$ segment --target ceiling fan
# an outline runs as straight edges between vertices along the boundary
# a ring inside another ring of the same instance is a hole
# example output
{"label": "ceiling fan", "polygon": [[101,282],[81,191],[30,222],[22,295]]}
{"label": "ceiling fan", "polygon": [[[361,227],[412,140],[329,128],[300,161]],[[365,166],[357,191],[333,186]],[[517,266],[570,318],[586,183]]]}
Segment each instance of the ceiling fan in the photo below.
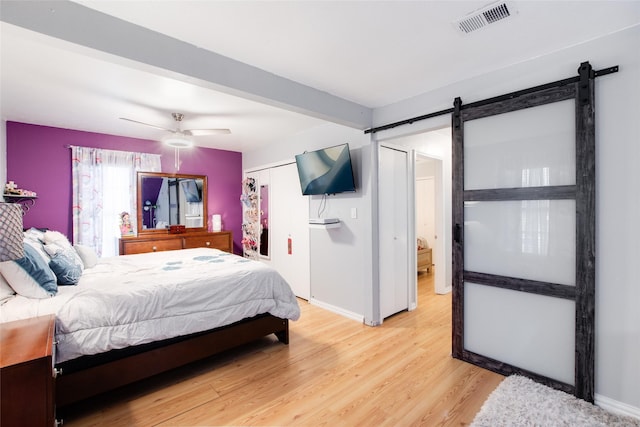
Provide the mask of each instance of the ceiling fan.
{"label": "ceiling fan", "polygon": [[187,148],[193,146],[193,136],[211,135],[218,134],[229,134],[232,132],[228,129],[199,129],[181,130],[181,123],[185,115],[181,113],[172,113],[172,116],[176,122],[176,129],[173,130],[159,126],[121,117],[120,119],[167,131],[170,133],[161,139],[163,143],[175,149],[175,158],[174,165],[177,171],[179,169],[181,164],[179,151],[183,148]]}
{"label": "ceiling fan", "polygon": [[228,129],[191,129],[185,130],[181,129],[181,123],[185,115],[181,113],[171,113],[172,116],[176,122],[176,129],[169,129],[164,127],[146,123],[131,119],[122,117],[119,119],[152,127],[170,132],[170,134],[162,138],[162,140],[165,144],[175,148],[185,148],[193,146],[193,141],[191,137],[196,136],[223,134],[229,134],[232,132]]}

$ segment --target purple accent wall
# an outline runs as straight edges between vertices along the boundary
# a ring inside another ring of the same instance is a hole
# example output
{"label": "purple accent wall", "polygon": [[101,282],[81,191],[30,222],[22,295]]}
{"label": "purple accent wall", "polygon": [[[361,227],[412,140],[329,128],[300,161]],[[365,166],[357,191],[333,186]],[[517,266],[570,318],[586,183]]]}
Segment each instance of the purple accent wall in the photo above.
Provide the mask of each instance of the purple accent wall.
{"label": "purple accent wall", "polygon": [[[161,154],[162,172],[174,173],[174,150],[154,141],[95,133],[13,122],[7,122],[7,181],[13,181],[21,188],[37,192],[38,196],[36,203],[24,217],[24,227],[45,227],[59,231],[72,239],[72,223],[71,204],[72,200],[71,159],[69,145]],[[224,229],[233,231],[235,253],[241,253],[241,232],[242,213],[239,195],[242,190],[242,154],[237,152],[196,147],[189,150],[182,150],[180,154],[181,165],[179,173],[206,175],[208,183],[208,215],[221,214]]]}

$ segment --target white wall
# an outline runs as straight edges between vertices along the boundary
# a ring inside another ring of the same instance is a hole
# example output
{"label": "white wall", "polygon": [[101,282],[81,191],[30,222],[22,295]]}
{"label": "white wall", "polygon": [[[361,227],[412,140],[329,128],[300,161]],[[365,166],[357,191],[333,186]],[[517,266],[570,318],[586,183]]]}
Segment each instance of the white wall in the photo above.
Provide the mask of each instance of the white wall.
{"label": "white wall", "polygon": [[[576,75],[579,64],[588,60],[596,70],[619,64],[621,72],[596,79],[597,235],[596,258],[596,402],[610,409],[628,412],[640,417],[640,270],[636,267],[640,254],[640,167],[640,105],[640,25],[627,30],[506,68],[502,70],[430,92],[374,111],[374,121],[377,126],[451,107],[455,97],[460,96],[467,103]],[[448,124],[450,115],[379,133],[378,138],[387,138],[413,134]]]}
{"label": "white wall", "polygon": [[416,179],[422,179],[429,178],[434,176],[436,172],[436,167],[435,169],[434,161],[429,159],[424,159],[426,161],[416,162],[416,172],[415,170]]}
{"label": "white wall", "polygon": [[[370,295],[372,263],[371,250],[372,244],[371,227],[370,162],[369,138],[362,131],[335,124],[328,123],[305,132],[300,133],[265,149],[243,154],[243,169],[245,170],[293,159],[295,154],[349,142],[357,191],[353,193],[345,193],[327,197],[327,205],[323,217],[338,217],[341,221],[341,227],[334,229],[310,229],[310,240],[311,302],[360,321],[371,316],[371,308]],[[310,196],[309,217],[316,217],[321,196]],[[352,209],[356,210],[357,218],[351,218]]]}

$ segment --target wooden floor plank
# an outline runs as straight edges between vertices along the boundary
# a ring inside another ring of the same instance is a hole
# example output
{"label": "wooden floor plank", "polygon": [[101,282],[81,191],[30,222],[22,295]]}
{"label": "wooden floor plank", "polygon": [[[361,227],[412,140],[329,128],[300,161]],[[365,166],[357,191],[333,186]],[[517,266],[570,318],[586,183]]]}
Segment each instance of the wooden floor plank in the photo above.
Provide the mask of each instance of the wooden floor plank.
{"label": "wooden floor plank", "polygon": [[335,314],[301,300],[301,320],[290,323],[290,344],[286,346],[269,337],[200,362],[173,371],[69,408],[64,419],[66,426],[168,426],[211,425],[388,426],[408,425],[445,426],[468,425],[486,398],[504,377],[451,358],[451,295],[436,295],[433,289],[433,274],[420,273],[419,278],[419,305],[415,311],[399,313],[385,320],[383,325],[374,328]]}

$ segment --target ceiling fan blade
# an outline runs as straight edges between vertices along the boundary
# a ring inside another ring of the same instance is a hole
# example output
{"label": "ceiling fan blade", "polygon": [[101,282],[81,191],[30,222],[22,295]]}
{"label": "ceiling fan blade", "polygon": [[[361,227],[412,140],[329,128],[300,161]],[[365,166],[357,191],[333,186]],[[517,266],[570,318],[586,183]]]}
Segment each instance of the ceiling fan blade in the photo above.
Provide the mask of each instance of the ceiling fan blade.
{"label": "ceiling fan blade", "polygon": [[187,130],[183,131],[185,134],[193,136],[217,135],[222,134],[229,134],[231,133],[230,129],[193,129],[191,130]]}
{"label": "ceiling fan blade", "polygon": [[126,118],[120,117],[121,120],[123,120],[152,127],[162,130],[168,131],[171,132],[175,132],[175,129],[171,129],[159,126],[146,123],[130,119]]}

